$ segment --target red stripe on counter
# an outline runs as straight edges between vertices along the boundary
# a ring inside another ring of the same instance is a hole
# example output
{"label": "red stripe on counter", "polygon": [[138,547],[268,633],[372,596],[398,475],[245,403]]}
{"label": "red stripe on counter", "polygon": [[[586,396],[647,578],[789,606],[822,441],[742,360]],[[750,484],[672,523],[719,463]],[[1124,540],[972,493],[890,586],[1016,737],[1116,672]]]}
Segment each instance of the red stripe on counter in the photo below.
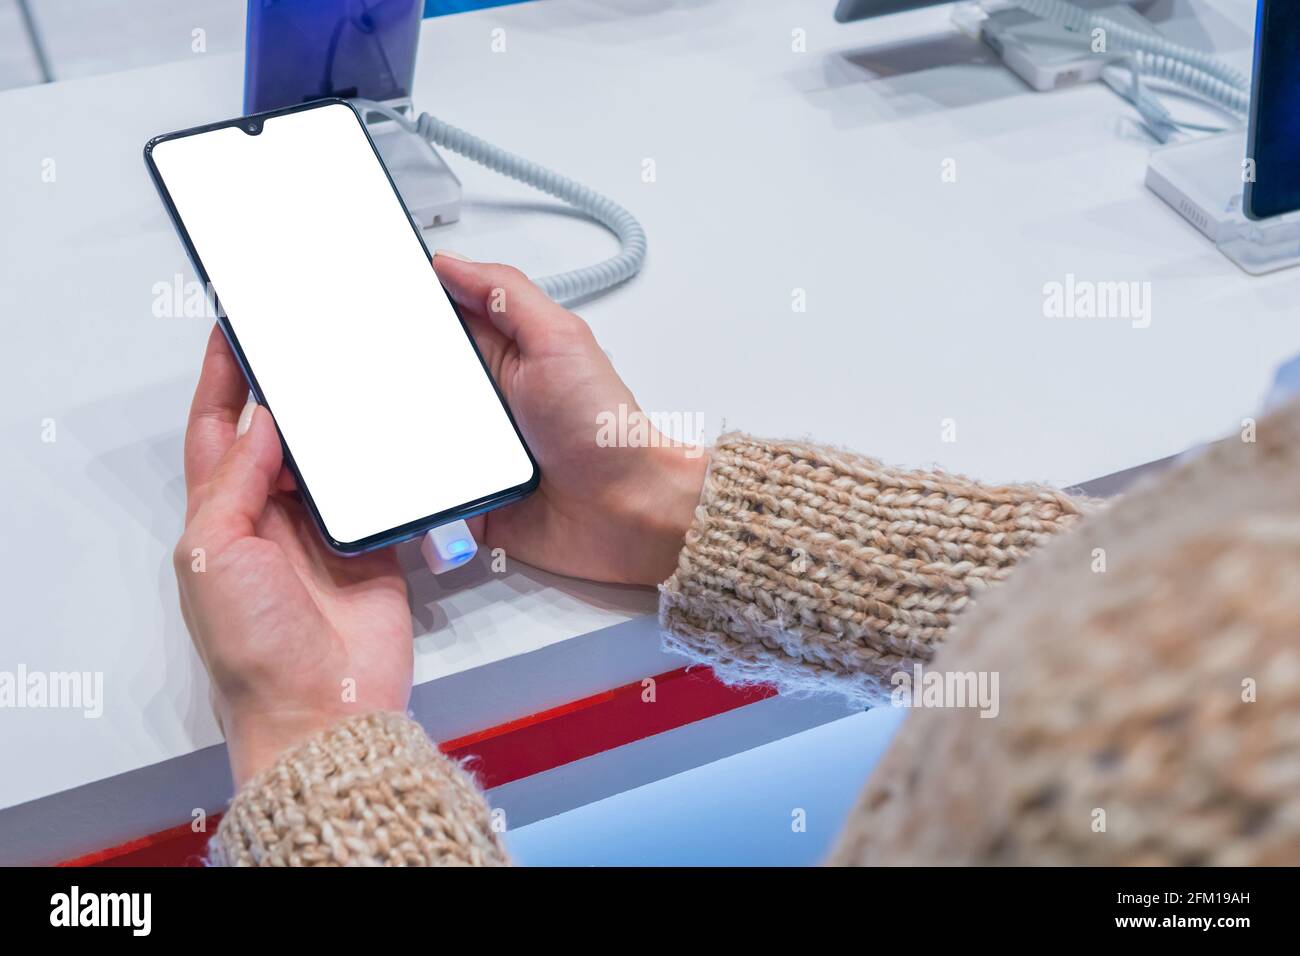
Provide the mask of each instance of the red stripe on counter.
{"label": "red stripe on counter", "polygon": [[[453,759],[464,760],[486,790],[775,696],[775,688],[763,685],[736,688],[722,684],[706,666],[671,671],[439,744],[440,750]],[[208,837],[215,828],[221,814],[210,814],[205,832],[197,832],[187,823],[57,864],[63,866],[201,866]],[[651,688],[647,680],[653,680],[653,700],[648,700]]]}

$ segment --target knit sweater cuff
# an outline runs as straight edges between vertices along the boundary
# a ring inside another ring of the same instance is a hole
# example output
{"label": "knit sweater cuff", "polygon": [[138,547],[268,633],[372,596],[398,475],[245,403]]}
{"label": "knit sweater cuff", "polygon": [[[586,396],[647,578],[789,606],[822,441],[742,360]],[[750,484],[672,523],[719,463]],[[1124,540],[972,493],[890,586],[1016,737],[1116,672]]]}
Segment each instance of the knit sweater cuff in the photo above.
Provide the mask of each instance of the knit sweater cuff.
{"label": "knit sweater cuff", "polygon": [[991,486],[938,471],[896,469],[837,449],[805,443],[766,441],[734,432],[721,438],[713,452],[703,494],[673,576],[660,587],[660,619],[667,648],[708,666],[729,683],[773,683],[785,692],[841,691],[857,704],[871,706],[889,700],[889,676],[915,662],[930,660],[953,620],[985,588],[1003,579],[1017,562],[1054,533],[1072,526],[1094,504],[1042,485]]}
{"label": "knit sweater cuff", "polygon": [[210,844],[211,861],[217,865],[502,865],[508,861],[491,823],[489,809],[469,776],[435,748],[419,725],[400,713],[377,712],[346,720],[296,746],[246,784],[235,797]]}

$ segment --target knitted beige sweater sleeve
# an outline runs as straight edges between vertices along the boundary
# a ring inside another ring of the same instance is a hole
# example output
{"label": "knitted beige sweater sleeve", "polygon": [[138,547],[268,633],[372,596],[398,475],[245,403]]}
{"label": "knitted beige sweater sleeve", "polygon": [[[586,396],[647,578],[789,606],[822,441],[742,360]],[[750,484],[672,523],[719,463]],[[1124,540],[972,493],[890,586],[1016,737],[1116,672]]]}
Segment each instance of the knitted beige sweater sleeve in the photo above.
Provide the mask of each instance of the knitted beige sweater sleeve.
{"label": "knitted beige sweater sleeve", "polygon": [[299,744],[240,789],[209,845],[211,862],[218,865],[261,866],[421,865],[499,865],[508,862],[484,800],[471,778],[457,765],[438,752],[417,722],[397,713],[372,713],[352,718]]}
{"label": "knitted beige sweater sleeve", "polygon": [[[725,681],[772,681],[787,690],[837,689],[867,705],[887,698],[887,675],[912,661],[929,661],[955,617],[1035,546],[1079,520],[1088,504],[1041,485],[988,486],[941,472],[892,469],[872,460],[813,444],[765,441],[735,434],[723,437],[714,450],[704,492],[674,575],[661,588],[661,615],[668,647],[713,667]],[[500,864],[507,860],[481,795],[463,770],[437,752],[417,723],[400,714],[370,714],[351,719],[299,745],[239,791],[212,841],[213,862],[243,865]]]}
{"label": "knitted beige sweater sleeve", "polygon": [[1073,526],[1095,503],[1040,485],[987,485],[939,471],[896,469],[857,455],[815,444],[765,441],[740,434],[723,435],[713,453],[704,490],[675,573],[661,588],[660,615],[668,647],[713,669],[728,682],[766,682],[794,692],[836,689],[866,707],[888,700],[890,674],[931,659],[954,620],[982,591],[1002,580],[1024,556],[1055,533]]}

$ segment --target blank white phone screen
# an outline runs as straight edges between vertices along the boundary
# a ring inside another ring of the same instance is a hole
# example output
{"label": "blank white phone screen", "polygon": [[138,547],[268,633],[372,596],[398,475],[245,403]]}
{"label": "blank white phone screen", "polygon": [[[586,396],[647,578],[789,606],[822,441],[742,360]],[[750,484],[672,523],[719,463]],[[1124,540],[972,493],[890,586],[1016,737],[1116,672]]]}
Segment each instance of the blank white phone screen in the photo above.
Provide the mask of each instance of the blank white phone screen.
{"label": "blank white phone screen", "polygon": [[518,488],[533,479],[534,468],[353,110],[339,103],[266,118],[258,136],[233,126],[157,142],[151,156],[329,536],[344,547],[430,516]]}

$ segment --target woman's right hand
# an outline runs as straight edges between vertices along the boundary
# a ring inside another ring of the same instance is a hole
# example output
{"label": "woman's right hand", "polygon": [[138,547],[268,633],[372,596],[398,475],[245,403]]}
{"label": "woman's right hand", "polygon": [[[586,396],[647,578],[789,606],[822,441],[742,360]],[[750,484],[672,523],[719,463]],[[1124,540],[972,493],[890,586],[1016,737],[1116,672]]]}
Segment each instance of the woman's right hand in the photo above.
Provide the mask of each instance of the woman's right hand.
{"label": "woman's right hand", "polygon": [[566,575],[607,582],[656,585],[671,575],[701,492],[708,460],[700,448],[682,447],[605,447],[597,442],[602,413],[617,415],[622,404],[629,414],[640,409],[583,320],[551,300],[518,270],[504,265],[475,263],[441,250],[432,259],[439,278],[457,303],[542,472],[540,488],[523,501],[491,512],[471,523],[480,542],[539,568]]}

